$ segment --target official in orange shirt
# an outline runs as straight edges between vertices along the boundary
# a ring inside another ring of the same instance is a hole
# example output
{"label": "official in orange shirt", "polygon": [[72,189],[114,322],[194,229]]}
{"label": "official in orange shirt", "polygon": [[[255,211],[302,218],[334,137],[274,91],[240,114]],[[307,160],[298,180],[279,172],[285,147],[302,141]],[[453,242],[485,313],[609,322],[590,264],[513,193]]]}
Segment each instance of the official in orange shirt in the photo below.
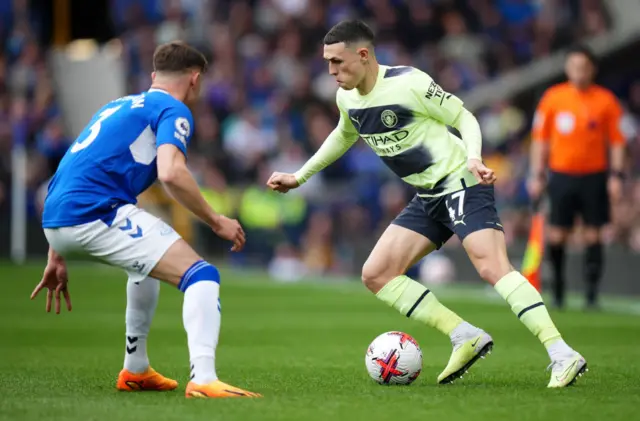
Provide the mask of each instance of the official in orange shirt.
{"label": "official in orange shirt", "polygon": [[564,275],[565,245],[576,216],[580,215],[585,226],[583,239],[585,244],[584,275],[587,287],[586,296],[588,309],[597,307],[598,286],[603,272],[604,262],[601,240],[601,228],[609,222],[610,203],[619,200],[622,194],[623,168],[625,140],[620,128],[622,109],[618,101],[610,91],[594,83],[596,60],[591,51],[584,47],[576,47],[569,50],[564,67],[569,81],[551,87],[545,92],[537,108],[533,126],[533,140],[531,150],[530,177],[528,183],[529,195],[536,201],[546,189],[550,204],[549,227],[547,232],[548,246],[548,255],[553,267],[555,305],[561,308],[564,304]]}

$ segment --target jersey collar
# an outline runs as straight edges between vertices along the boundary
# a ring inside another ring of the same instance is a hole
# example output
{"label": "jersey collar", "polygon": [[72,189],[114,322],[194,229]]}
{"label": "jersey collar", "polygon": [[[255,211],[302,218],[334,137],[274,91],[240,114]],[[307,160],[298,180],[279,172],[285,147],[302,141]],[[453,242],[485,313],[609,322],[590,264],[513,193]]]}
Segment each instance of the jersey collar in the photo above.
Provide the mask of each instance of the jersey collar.
{"label": "jersey collar", "polygon": [[151,88],[146,92],[159,92],[164,93],[168,95],[170,94],[165,90],[157,88]]}
{"label": "jersey collar", "polygon": [[358,92],[358,95],[362,98],[367,98],[371,96],[376,89],[380,85],[381,81],[384,77],[385,72],[388,66],[382,65],[383,64],[378,64],[378,72],[375,83],[373,87],[370,92],[364,95],[360,95]]}

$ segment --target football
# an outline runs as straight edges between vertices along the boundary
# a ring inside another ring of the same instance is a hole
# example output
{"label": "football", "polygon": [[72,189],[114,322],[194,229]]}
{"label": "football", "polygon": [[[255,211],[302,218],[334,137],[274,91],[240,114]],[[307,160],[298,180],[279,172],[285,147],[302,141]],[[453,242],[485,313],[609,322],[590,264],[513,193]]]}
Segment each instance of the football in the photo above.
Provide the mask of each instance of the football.
{"label": "football", "polygon": [[422,351],[416,340],[411,336],[403,332],[395,331],[390,331],[380,335],[373,340],[367,349],[365,359],[366,368],[371,378],[381,384],[390,385],[388,384],[408,385],[417,379],[422,369]]}

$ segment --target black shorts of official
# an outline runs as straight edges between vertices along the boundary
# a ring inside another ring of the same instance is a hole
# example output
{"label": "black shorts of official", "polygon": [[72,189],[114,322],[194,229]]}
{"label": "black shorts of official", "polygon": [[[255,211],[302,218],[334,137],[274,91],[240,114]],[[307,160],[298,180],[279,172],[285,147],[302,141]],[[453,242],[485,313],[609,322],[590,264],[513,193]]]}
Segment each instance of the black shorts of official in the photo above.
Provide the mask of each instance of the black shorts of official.
{"label": "black shorts of official", "polygon": [[580,215],[586,226],[600,227],[608,223],[610,217],[609,198],[607,188],[608,176],[606,172],[583,175],[572,175],[564,173],[551,172],[548,182],[547,189],[550,205],[549,223],[553,226],[571,228],[574,224],[576,216]]}
{"label": "black shorts of official", "polygon": [[426,198],[416,195],[400,214],[391,223],[406,228],[424,236],[434,243],[439,250],[451,237],[455,233],[463,241],[470,233],[489,228],[504,231],[495,206],[494,186],[476,185],[440,197]]}

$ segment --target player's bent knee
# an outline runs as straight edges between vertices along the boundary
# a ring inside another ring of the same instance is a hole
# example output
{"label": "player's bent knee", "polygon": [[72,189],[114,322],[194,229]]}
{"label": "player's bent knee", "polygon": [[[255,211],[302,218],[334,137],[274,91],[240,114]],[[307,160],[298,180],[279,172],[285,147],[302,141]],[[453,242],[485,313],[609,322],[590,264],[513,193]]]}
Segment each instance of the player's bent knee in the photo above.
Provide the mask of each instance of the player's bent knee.
{"label": "player's bent knee", "polygon": [[473,259],[474,265],[480,277],[484,280],[492,285],[494,285],[507,274],[515,270],[505,253],[504,255],[500,254],[492,254],[478,258]]}
{"label": "player's bent knee", "polygon": [[199,260],[192,265],[183,275],[177,288],[184,293],[190,286],[202,281],[206,281],[220,283],[220,275],[218,269],[207,262],[203,260]]}
{"label": "player's bent knee", "polygon": [[148,275],[176,286],[180,283],[184,275],[195,263],[204,260],[191,247],[186,241],[180,239],[172,244]]}
{"label": "player's bent knee", "polygon": [[372,266],[367,263],[362,268],[361,279],[364,285],[369,289],[375,284],[378,273]]}
{"label": "player's bent knee", "polygon": [[485,229],[471,234],[463,240],[463,244],[476,270],[482,279],[491,284],[494,285],[506,275],[514,270],[509,260],[504,239],[504,234],[499,231],[491,229]]}
{"label": "player's bent knee", "polygon": [[387,228],[370,254],[362,269],[362,280],[364,284],[371,292],[376,293],[380,290],[390,281],[406,272],[410,266],[435,247],[431,241],[423,235],[404,227],[392,224]]}
{"label": "player's bent knee", "polygon": [[361,277],[363,283],[371,292],[376,293],[380,290],[391,280],[395,277],[401,275],[395,271],[391,270],[389,265],[383,265],[378,262],[374,263],[368,260],[363,267]]}
{"label": "player's bent knee", "polygon": [[481,263],[477,269],[479,275],[482,279],[491,284],[494,285],[503,277],[507,274],[513,270],[510,267],[506,268],[485,263]]}

